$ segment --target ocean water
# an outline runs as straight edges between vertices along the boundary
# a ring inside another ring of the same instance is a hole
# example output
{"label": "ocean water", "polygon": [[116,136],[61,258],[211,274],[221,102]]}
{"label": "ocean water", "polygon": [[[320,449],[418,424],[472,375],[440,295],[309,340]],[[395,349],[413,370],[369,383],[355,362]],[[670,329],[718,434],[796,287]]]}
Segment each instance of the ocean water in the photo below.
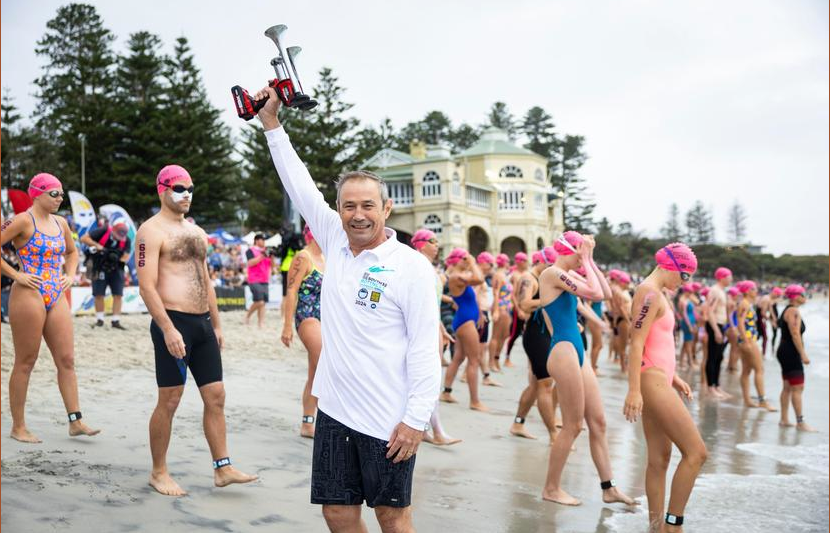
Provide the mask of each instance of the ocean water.
{"label": "ocean water", "polygon": [[[699,421],[699,427],[710,452],[710,456],[697,482],[685,511],[685,531],[713,533],[742,531],[778,533],[825,532],[830,531],[828,512],[830,501],[830,447],[827,429],[830,329],[828,325],[828,301],[811,301],[801,309],[807,328],[805,339],[811,364],[806,367],[805,416],[821,432],[812,434],[798,433],[792,428],[778,428],[778,413],[760,413],[756,410],[743,410],[740,406],[723,404],[705,407],[710,423]],[[608,531],[627,532],[646,531],[648,525],[646,497],[641,497],[642,508],[634,512],[617,512],[605,518],[603,524]],[[766,365],[767,396],[777,401],[781,388],[780,368],[774,357],[767,356]],[[676,451],[667,478],[667,493],[678,458]]]}

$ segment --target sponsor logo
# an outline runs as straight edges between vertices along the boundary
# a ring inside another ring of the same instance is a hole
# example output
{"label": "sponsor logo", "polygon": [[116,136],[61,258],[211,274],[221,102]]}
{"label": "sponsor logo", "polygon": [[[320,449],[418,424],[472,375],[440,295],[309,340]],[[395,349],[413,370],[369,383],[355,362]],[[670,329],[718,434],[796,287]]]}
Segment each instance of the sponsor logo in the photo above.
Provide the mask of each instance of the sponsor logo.
{"label": "sponsor logo", "polygon": [[363,288],[361,288],[358,293],[358,297],[361,299],[366,299],[369,293],[368,293],[367,289]]}
{"label": "sponsor logo", "polygon": [[371,302],[377,303],[380,301],[381,293],[376,291],[372,291],[370,298]]}
{"label": "sponsor logo", "polygon": [[394,272],[394,269],[388,269],[383,266],[373,266],[368,269],[368,272],[372,273],[389,272]]}

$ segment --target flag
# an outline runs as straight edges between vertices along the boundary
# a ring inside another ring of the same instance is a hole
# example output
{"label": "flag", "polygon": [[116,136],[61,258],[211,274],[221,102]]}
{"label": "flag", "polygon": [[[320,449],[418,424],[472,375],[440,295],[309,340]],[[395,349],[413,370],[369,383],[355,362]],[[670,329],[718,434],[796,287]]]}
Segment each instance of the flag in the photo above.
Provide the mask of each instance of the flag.
{"label": "flag", "polygon": [[127,263],[133,283],[137,283],[137,275],[134,256],[136,228],[129,214],[121,207],[115,204],[107,204],[100,207],[99,212],[108,219],[110,225],[120,222],[124,222],[128,228],[128,236],[131,242],[130,257]]}
{"label": "flag", "polygon": [[8,189],[8,197],[13,209],[14,213],[17,214],[24,212],[33,205],[33,201],[26,192],[18,189]]}
{"label": "flag", "polygon": [[84,195],[75,191],[69,191],[69,197],[74,221],[79,238],[92,229],[96,221],[96,217],[93,205]]}

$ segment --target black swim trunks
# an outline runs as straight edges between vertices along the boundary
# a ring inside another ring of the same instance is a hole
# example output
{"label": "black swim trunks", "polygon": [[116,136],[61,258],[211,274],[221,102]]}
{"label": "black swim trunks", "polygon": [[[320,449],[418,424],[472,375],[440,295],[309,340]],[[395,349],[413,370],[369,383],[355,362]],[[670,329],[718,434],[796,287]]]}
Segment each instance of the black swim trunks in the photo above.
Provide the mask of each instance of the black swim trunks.
{"label": "black swim trunks", "polygon": [[410,506],[415,457],[396,463],[386,458],[387,442],[350,429],[318,409],[318,416],[315,427],[311,483],[311,503],[327,505],[361,505],[365,499],[367,505],[373,508],[377,506],[404,507]]}
{"label": "black swim trunks", "polygon": [[490,316],[489,312],[485,312],[482,327],[477,328],[480,343],[487,343],[489,339],[490,333]]}
{"label": "black swim trunks", "polygon": [[[214,332],[209,313],[193,314],[170,310],[166,310],[167,314],[183,338],[186,349],[184,361],[194,378],[198,387],[222,380],[222,365],[219,344]],[[149,328],[154,345],[157,383],[159,387],[182,386],[185,382],[185,372],[179,365],[180,360],[171,355],[166,346],[162,331],[153,320]]]}

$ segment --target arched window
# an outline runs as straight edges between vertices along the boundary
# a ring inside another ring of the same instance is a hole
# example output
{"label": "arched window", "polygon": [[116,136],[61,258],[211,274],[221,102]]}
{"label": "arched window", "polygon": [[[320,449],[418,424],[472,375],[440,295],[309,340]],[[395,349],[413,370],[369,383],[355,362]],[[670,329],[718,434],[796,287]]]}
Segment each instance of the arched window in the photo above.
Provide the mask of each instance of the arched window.
{"label": "arched window", "polygon": [[455,172],[452,177],[452,192],[454,196],[461,196],[461,189],[460,178],[459,173]]}
{"label": "arched window", "polygon": [[441,190],[440,177],[435,171],[427,171],[422,180],[422,198],[433,198],[441,195]]}
{"label": "arched window", "polygon": [[518,167],[513,165],[506,165],[500,170],[499,175],[500,178],[522,178],[523,176],[522,170]]}
{"label": "arched window", "polygon": [[534,176],[535,180],[540,182],[544,182],[544,173],[542,169],[538,167],[535,171]]}
{"label": "arched window", "polygon": [[434,214],[430,214],[425,218],[424,223],[424,227],[432,231],[436,234],[442,234],[442,224],[441,220],[438,216]]}

